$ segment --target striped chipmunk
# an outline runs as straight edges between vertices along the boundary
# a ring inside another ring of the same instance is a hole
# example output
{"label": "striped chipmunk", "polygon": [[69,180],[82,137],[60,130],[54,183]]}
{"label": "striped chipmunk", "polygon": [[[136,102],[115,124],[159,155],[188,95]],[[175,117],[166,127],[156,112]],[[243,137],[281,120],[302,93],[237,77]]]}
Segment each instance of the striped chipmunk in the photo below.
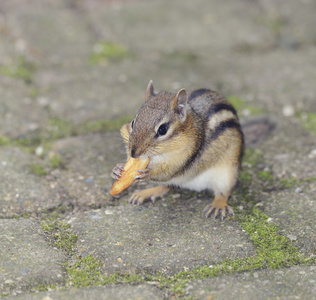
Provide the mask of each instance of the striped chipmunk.
{"label": "striped chipmunk", "polygon": [[[146,169],[138,170],[138,175],[134,177],[137,181],[149,181],[158,182],[158,186],[135,192],[131,195],[129,202],[133,204],[142,204],[146,199],[150,199],[154,202],[156,198],[164,195],[173,187],[186,188],[194,191],[211,190],[215,196],[213,202],[205,207],[206,217],[214,213],[215,217],[223,218],[228,215],[235,215],[232,209],[228,204],[228,199],[237,180],[243,151],[243,135],[236,111],[230,103],[217,93],[208,89],[199,89],[189,92],[184,89],[179,90],[176,94],[163,91],[155,94],[152,80],[150,81],[146,93],[146,100],[139,110],[134,120],[124,125],[121,129],[121,134],[126,144],[127,157],[151,159]],[[115,166],[111,174],[114,179],[119,180],[125,165],[121,163]]]}

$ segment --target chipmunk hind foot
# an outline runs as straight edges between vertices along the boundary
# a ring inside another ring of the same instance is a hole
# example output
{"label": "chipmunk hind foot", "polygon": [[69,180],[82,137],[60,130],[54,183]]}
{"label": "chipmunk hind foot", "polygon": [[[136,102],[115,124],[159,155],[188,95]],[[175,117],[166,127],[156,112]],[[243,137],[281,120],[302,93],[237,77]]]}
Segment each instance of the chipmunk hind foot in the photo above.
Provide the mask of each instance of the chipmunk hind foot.
{"label": "chipmunk hind foot", "polygon": [[223,219],[227,216],[234,216],[234,213],[231,207],[227,204],[228,198],[228,196],[218,195],[216,195],[212,203],[208,205],[204,208],[203,212],[206,212],[206,216],[207,218],[210,217],[211,214],[214,213],[215,218],[220,217]]}
{"label": "chipmunk hind foot", "polygon": [[134,192],[129,200],[130,205],[131,204],[135,204],[140,205],[147,199],[149,199],[153,202],[155,202],[156,198],[161,197],[167,193],[170,189],[169,187],[162,185],[160,185],[155,187],[146,189],[145,190],[137,191]]}

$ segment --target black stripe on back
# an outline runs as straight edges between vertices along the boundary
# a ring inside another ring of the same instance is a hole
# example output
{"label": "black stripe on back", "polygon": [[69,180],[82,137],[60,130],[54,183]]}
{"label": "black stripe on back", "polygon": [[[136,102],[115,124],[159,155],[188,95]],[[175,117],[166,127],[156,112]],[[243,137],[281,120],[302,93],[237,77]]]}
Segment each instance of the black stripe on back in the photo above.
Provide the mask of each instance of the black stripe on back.
{"label": "black stripe on back", "polygon": [[218,138],[222,133],[228,129],[232,128],[236,128],[241,134],[242,136],[242,134],[239,122],[235,119],[229,119],[229,120],[221,122],[215,129],[213,134],[211,135],[211,139],[214,140]]}
{"label": "black stripe on back", "polygon": [[227,103],[220,102],[212,105],[211,108],[208,113],[207,118],[208,119],[213,115],[222,110],[224,110],[231,111],[237,118],[237,113],[233,106]]}
{"label": "black stripe on back", "polygon": [[203,88],[195,90],[190,94],[190,95],[188,100],[190,101],[191,100],[206,93],[210,92],[210,90],[208,89]]}

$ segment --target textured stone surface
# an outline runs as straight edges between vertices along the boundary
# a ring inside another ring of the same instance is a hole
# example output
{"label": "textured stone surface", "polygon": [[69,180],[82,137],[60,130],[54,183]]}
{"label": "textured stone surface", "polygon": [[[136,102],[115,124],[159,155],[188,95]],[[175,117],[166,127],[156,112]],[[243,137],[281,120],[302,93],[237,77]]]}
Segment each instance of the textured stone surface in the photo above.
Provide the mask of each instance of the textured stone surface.
{"label": "textured stone surface", "polygon": [[227,276],[221,276],[217,278],[212,278],[194,281],[186,286],[187,295],[191,296],[195,299],[270,299],[314,299],[316,291],[316,284],[315,266],[302,266],[279,270],[263,270]]}
{"label": "textured stone surface", "polygon": [[164,292],[155,287],[147,285],[131,286],[133,285],[120,285],[118,286],[97,287],[87,288],[73,289],[57,291],[45,292],[41,292],[37,294],[27,294],[19,295],[12,297],[7,297],[4,299],[14,299],[37,300],[47,300],[51,299],[58,300],[66,300],[71,298],[81,300],[94,300],[111,299],[115,300],[124,299],[128,300],[163,299],[164,297]]}
{"label": "textured stone surface", "polygon": [[202,210],[209,203],[206,199],[200,200],[179,199],[168,201],[161,201],[149,206],[125,206],[113,207],[98,211],[78,215],[72,218],[72,225],[79,238],[78,248],[82,256],[89,254],[97,257],[105,262],[105,269],[109,274],[119,270],[140,270],[144,269],[151,273],[156,272],[171,274],[201,265],[218,263],[222,260],[255,255],[255,251],[236,222],[228,221],[223,223],[213,219],[206,219]]}
{"label": "textured stone surface", "polygon": [[[68,277],[60,269],[60,262],[73,263],[79,256],[92,255],[99,259],[103,271],[110,273],[121,271],[140,274],[162,272],[163,276],[196,267],[218,263],[227,258],[251,257],[256,251],[236,219],[224,221],[205,219],[202,209],[210,200],[211,195],[175,191],[154,204],[148,203],[141,207],[127,205],[128,197],[134,189],[146,186],[135,184],[118,196],[112,198],[108,192],[112,183],[110,173],[115,164],[126,159],[117,126],[113,132],[106,129],[84,132],[84,125],[114,119],[117,125],[128,116],[133,116],[143,102],[147,82],[153,79],[156,90],[173,90],[206,87],[217,90],[226,96],[237,96],[245,102],[246,108],[240,108],[240,117],[247,122],[250,112],[248,105],[261,108],[266,117],[276,125],[272,133],[252,147],[263,153],[263,170],[271,170],[274,180],[288,177],[293,184],[279,190],[275,182],[252,193],[260,196],[260,209],[280,227],[280,234],[285,236],[303,253],[312,259],[316,248],[315,215],[316,137],[302,126],[308,113],[316,113],[315,63],[316,59],[315,17],[316,1],[299,1],[245,0],[149,1],[47,0],[1,1],[0,10],[0,226],[3,230],[0,235],[0,297],[6,293],[19,294],[22,299],[67,298],[102,299],[101,295],[128,297],[160,298],[173,296],[171,289],[162,290],[137,283],[133,286],[122,284],[111,287],[75,289],[69,287],[65,290],[22,295],[39,289],[39,285],[47,288],[56,285],[64,286]],[[296,266],[288,269],[254,271],[187,283],[188,296],[199,299],[222,298],[228,299],[245,298],[312,298],[315,293],[315,267]],[[78,236],[74,254],[66,257],[47,243],[39,224],[46,215],[68,223]],[[94,65],[91,58],[100,41],[124,46],[128,54],[123,58],[104,58]],[[42,165],[47,174],[37,176],[31,170],[31,165]],[[245,200],[234,196],[232,203],[238,207]],[[50,160],[54,155],[61,159],[55,168]],[[43,149],[41,156],[35,149]]]}
{"label": "textured stone surface", "polygon": [[45,240],[43,233],[39,224],[31,220],[0,219],[1,232],[0,233],[0,270],[0,292],[7,292],[11,290],[21,291],[31,287],[38,286],[41,284],[53,283],[57,283],[63,280],[63,273],[61,264],[65,258],[61,252],[48,245]]}
{"label": "textured stone surface", "polygon": [[30,173],[30,165],[38,163],[37,158],[22,150],[16,147],[5,146],[0,148],[0,216],[10,216],[17,213],[21,214],[36,213],[52,207],[60,203],[60,194],[52,189],[47,181],[41,176]]}

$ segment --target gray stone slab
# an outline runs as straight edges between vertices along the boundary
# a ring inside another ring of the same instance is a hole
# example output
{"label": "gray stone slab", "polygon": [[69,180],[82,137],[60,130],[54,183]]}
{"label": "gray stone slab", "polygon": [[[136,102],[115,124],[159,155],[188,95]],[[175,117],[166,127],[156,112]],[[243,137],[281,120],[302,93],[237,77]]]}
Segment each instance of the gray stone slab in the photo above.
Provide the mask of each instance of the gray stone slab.
{"label": "gray stone slab", "polygon": [[50,184],[56,190],[64,190],[68,199],[73,203],[75,210],[85,207],[97,207],[107,205],[112,198],[109,193],[113,181],[110,175],[112,168],[120,161],[125,162],[125,152],[123,143],[118,132],[110,132],[102,134],[89,134],[84,136],[61,139],[52,144],[52,152],[61,156],[64,163],[64,169],[56,169],[51,173]]}
{"label": "gray stone slab", "polygon": [[316,136],[306,131],[296,119],[292,118],[278,118],[277,120],[274,114],[275,124],[276,126],[272,132],[258,147],[263,154],[266,163],[270,168],[272,172],[277,178],[290,177],[298,178],[300,179],[310,177],[316,177],[316,155],[311,155],[316,148]]}
{"label": "gray stone slab", "polygon": [[263,270],[213,278],[198,280],[188,283],[186,287],[187,296],[193,296],[193,299],[249,299],[297,299],[315,299],[316,291],[316,266],[297,266],[286,269],[274,270]]}
{"label": "gray stone slab", "polygon": [[266,165],[277,179],[270,185],[277,184],[278,178],[292,180],[293,182],[290,187],[282,190],[272,190],[263,195],[262,207],[267,215],[272,218],[272,221],[280,225],[282,234],[288,236],[293,243],[298,246],[301,251],[308,255],[315,253],[316,245],[316,230],[315,226],[316,206],[316,156],[311,155],[312,151],[316,148],[316,137],[304,130],[296,120],[279,119],[276,123],[276,127],[270,136],[257,146],[262,151]]}
{"label": "gray stone slab", "polygon": [[46,181],[45,176],[39,176],[35,175],[30,172],[30,165],[38,162],[36,157],[16,147],[3,146],[5,147],[0,147],[0,217],[11,216],[14,214],[36,213],[60,204],[61,198],[57,190],[52,189],[48,181]]}
{"label": "gray stone slab", "polygon": [[151,273],[159,272],[165,274],[171,274],[198,266],[218,263],[223,260],[254,255],[255,251],[246,234],[236,222],[227,220],[223,222],[212,218],[206,219],[202,209],[211,201],[203,197],[193,200],[192,197],[186,198],[181,198],[158,201],[156,203],[142,206],[122,205],[94,211],[90,211],[73,216],[69,221],[78,237],[78,251],[83,256],[90,254],[99,258],[105,265],[105,272],[112,273],[119,271],[138,271],[145,270]]}
{"label": "gray stone slab", "polygon": [[0,75],[0,104],[1,108],[0,113],[0,135],[4,135],[15,138],[22,137],[28,133],[32,133],[36,130],[38,130],[43,126],[47,125],[48,114],[46,110],[35,100],[30,97],[31,88],[25,85],[22,79],[11,78],[5,75]]}
{"label": "gray stone slab", "polygon": [[281,234],[287,236],[292,242],[296,246],[307,255],[315,256],[316,246],[316,230],[315,225],[316,207],[315,203],[316,197],[316,179],[313,183],[306,185],[300,192],[300,187],[292,188],[291,189],[279,192],[273,192],[269,195],[269,199],[263,202],[265,213],[271,217],[273,222],[279,225],[281,230]]}
{"label": "gray stone slab", "polygon": [[0,292],[4,293],[13,290],[21,291],[31,287],[35,287],[41,284],[56,283],[63,281],[63,273],[61,265],[65,257],[61,252],[47,244],[44,238],[42,228],[37,222],[26,219],[0,219],[0,225],[1,229],[0,236]]}
{"label": "gray stone slab", "polygon": [[126,285],[122,284],[117,286],[93,287],[84,288],[76,289],[75,288],[64,290],[46,292],[42,292],[35,294],[26,294],[14,296],[3,298],[7,300],[13,299],[34,300],[48,300],[52,299],[57,300],[66,300],[70,299],[83,300],[94,300],[111,299],[116,300],[124,299],[128,300],[157,299],[164,299],[164,292],[158,288],[148,285],[143,284],[138,286]]}

